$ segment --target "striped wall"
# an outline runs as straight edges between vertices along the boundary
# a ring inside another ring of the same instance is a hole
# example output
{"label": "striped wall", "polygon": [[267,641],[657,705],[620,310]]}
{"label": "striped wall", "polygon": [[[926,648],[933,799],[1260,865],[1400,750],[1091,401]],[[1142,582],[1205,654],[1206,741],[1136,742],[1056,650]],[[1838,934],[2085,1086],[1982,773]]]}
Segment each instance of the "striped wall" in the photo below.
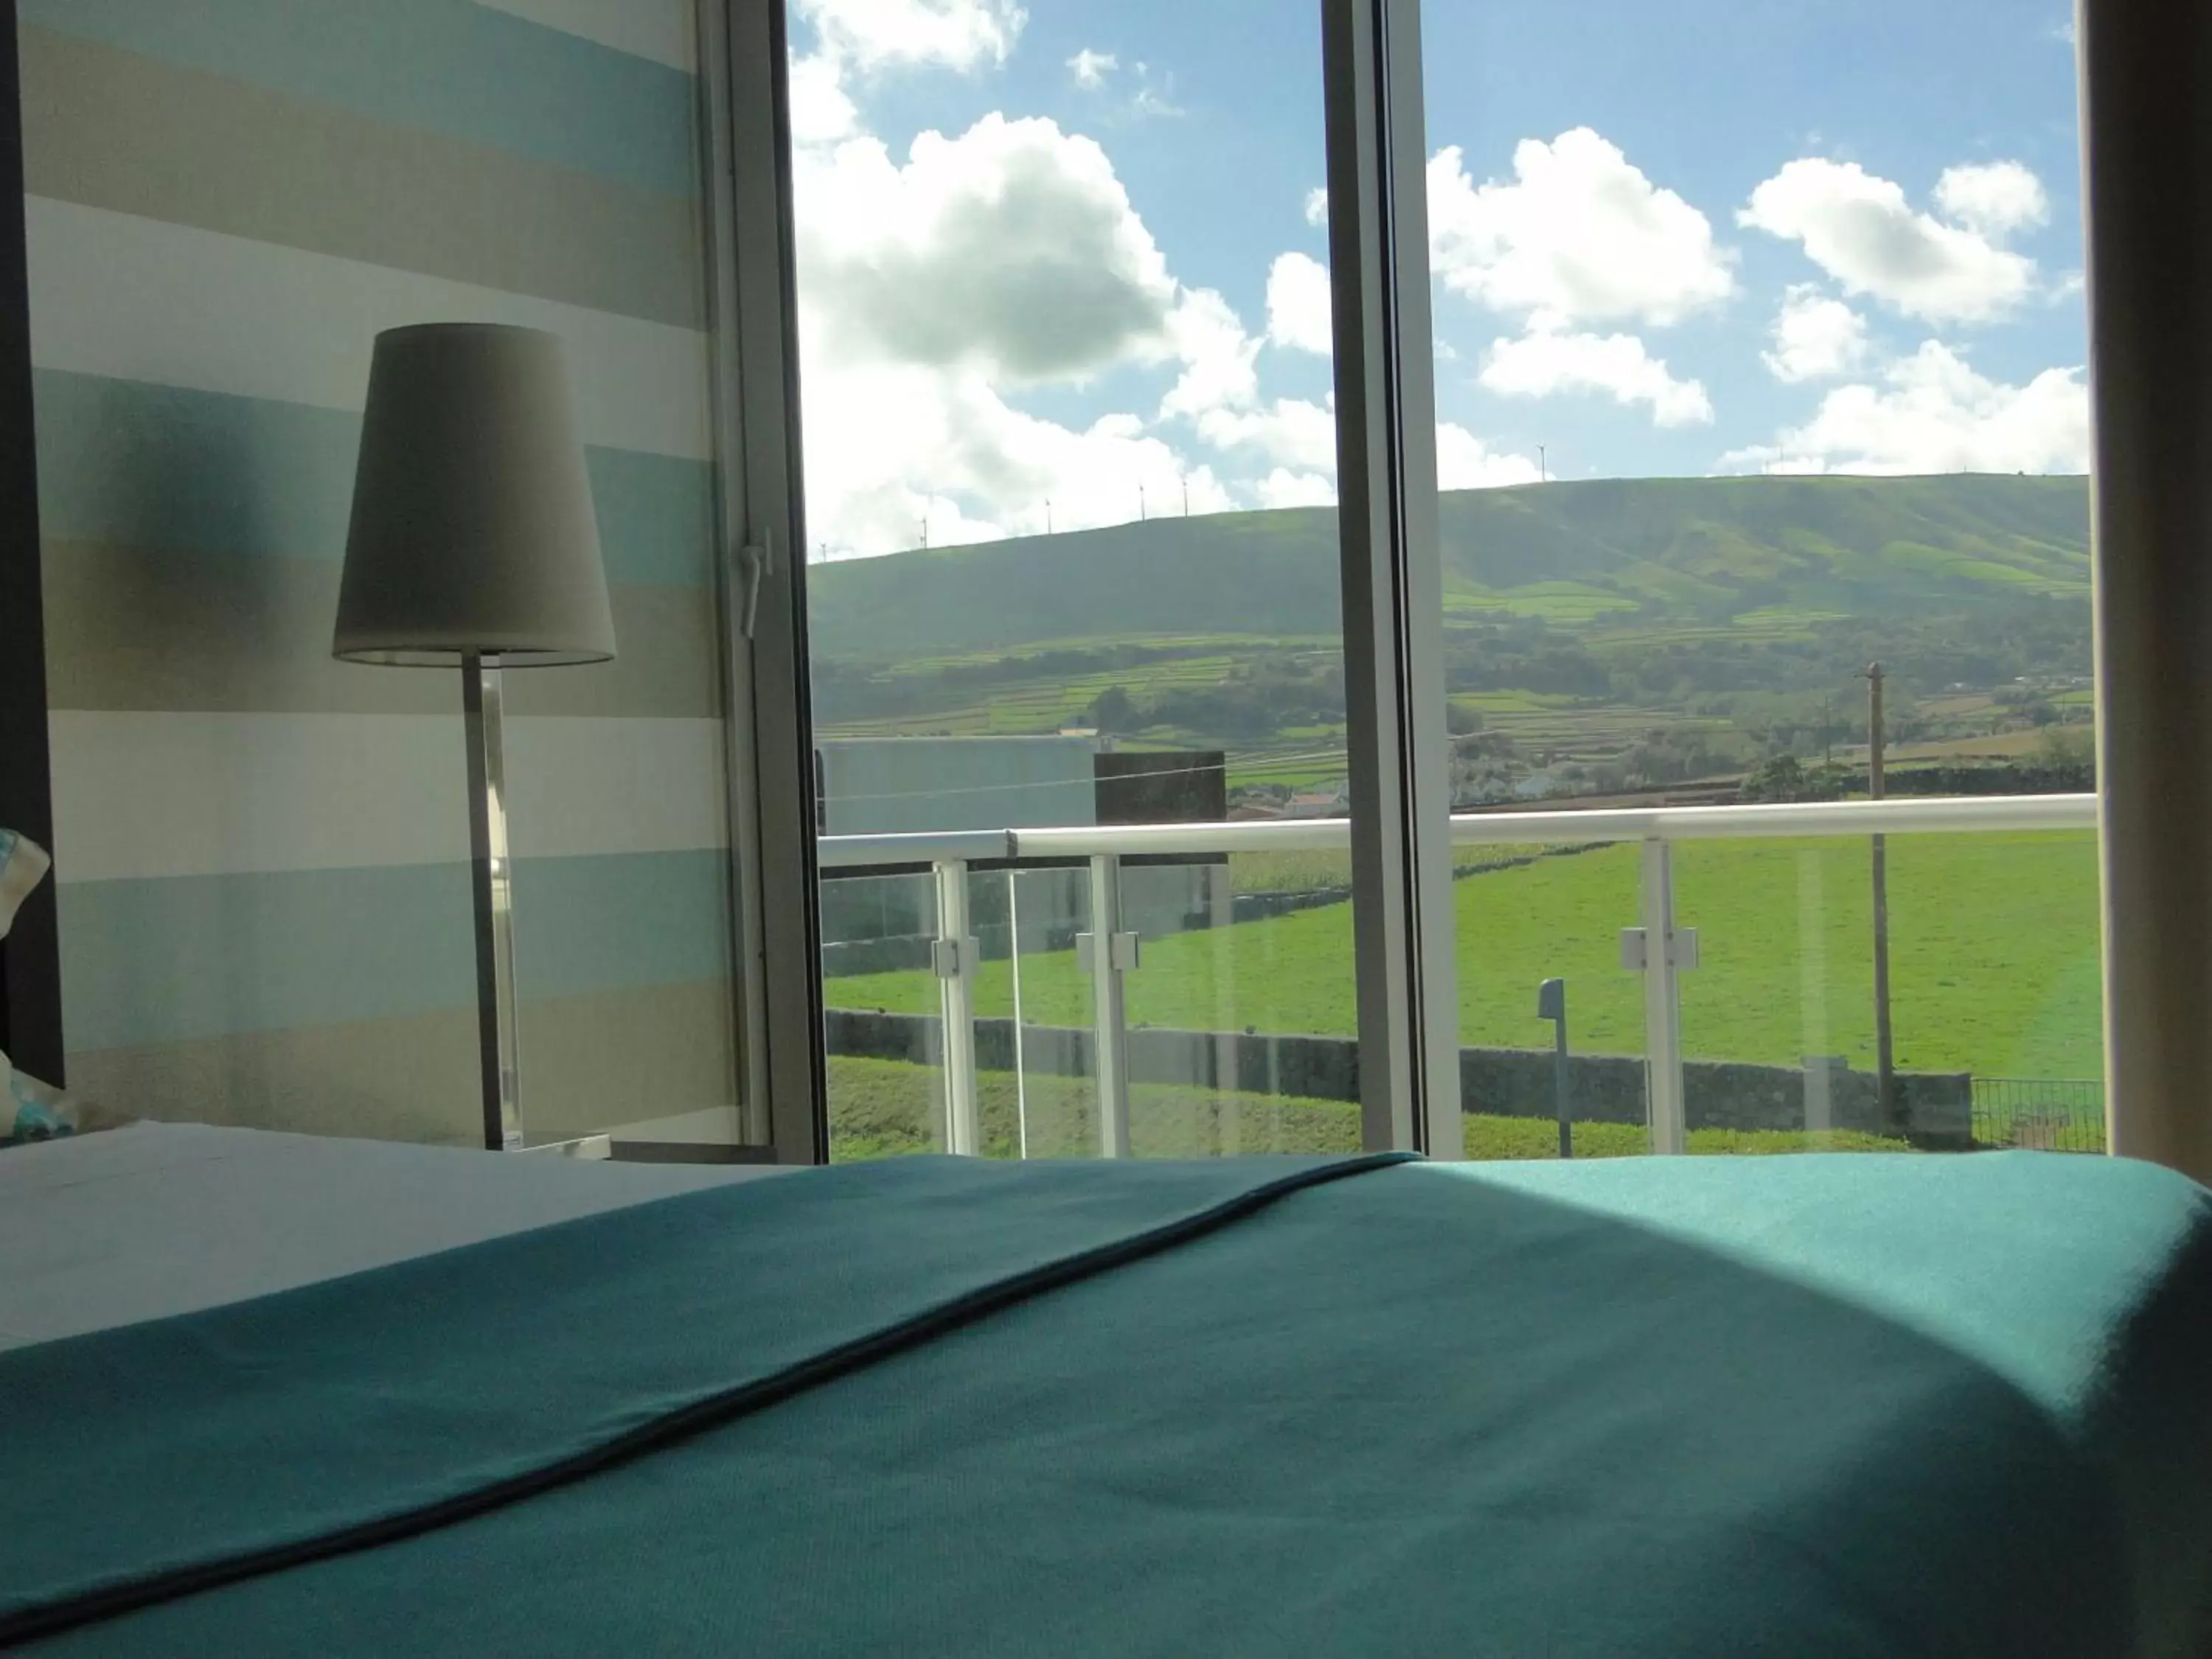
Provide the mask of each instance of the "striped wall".
{"label": "striped wall", "polygon": [[381,328],[427,319],[522,322],[562,334],[575,374],[619,639],[614,664],[511,675],[509,725],[526,1104],[532,1131],[569,1131],[727,1108],[732,1096],[721,725],[710,559],[710,436],[689,0],[19,0],[32,316],[65,1010],[72,1085],[143,1115],[466,1143],[477,1134],[473,975],[457,675],[337,664],[329,647],[371,340]]}

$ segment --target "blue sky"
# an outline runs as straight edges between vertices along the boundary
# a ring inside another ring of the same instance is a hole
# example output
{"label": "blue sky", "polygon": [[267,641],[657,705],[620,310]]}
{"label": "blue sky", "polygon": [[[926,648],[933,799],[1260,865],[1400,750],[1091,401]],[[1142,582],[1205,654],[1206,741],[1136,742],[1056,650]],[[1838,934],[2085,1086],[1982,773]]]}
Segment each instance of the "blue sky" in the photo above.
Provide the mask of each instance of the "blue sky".
{"label": "blue sky", "polygon": [[[1522,482],[1543,446],[1553,477],[1789,471],[2080,471],[2087,447],[2074,55],[2051,0],[1822,0],[1808,3],[1429,0],[1424,9],[1442,457],[1448,487]],[[1293,0],[793,0],[810,514],[831,556],[951,541],[1113,521],[1190,495],[1198,512],[1328,498],[1325,240],[1310,199],[1323,176],[1318,4]]]}

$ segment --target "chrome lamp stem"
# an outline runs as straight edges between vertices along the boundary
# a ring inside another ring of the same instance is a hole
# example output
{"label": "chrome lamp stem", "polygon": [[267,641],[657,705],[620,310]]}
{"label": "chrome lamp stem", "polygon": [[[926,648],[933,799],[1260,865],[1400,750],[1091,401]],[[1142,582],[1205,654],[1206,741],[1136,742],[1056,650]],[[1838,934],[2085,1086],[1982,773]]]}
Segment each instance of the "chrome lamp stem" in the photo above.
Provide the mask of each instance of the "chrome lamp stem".
{"label": "chrome lamp stem", "polygon": [[506,815],[501,676],[497,654],[470,653],[464,657],[463,678],[479,1018],[484,1144],[491,1151],[519,1151],[525,1146],[520,1109],[513,925],[512,868]]}

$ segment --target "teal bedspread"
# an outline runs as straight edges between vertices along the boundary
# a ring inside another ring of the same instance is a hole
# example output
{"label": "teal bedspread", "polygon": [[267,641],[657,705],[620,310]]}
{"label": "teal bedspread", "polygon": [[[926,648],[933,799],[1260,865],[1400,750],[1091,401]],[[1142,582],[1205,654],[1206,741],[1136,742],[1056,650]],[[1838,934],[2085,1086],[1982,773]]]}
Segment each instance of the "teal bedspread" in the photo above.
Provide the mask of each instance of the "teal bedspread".
{"label": "teal bedspread", "polygon": [[1479,1656],[2200,1656],[2212,1612],[2212,1195],[2164,1171],[2111,1160],[2003,1154],[1447,1166],[1383,1159],[1013,1166],[933,1159],[823,1171],[672,1199],[210,1312],[0,1354],[0,1644],[58,1654],[1463,1654]]}

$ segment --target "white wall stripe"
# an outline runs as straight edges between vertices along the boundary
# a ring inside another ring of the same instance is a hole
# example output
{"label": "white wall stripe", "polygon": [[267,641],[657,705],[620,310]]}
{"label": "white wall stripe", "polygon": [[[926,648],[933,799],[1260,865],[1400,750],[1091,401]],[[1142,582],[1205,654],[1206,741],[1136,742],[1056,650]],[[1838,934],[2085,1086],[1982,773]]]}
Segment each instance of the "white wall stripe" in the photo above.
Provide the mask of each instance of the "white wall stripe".
{"label": "white wall stripe", "polygon": [[550,329],[566,340],[587,441],[696,459],[709,456],[708,349],[702,332],[34,196],[26,198],[33,363],[44,368],[351,410],[362,407],[373,337],[385,327],[434,320],[501,322]]}
{"label": "white wall stripe", "polygon": [[691,0],[478,0],[478,3],[690,72],[694,70],[696,59],[696,27]]}
{"label": "white wall stripe", "polygon": [[[461,725],[458,716],[56,711],[52,716],[58,879],[64,883],[459,862],[468,857]],[[543,857],[690,851],[726,846],[721,727],[713,720],[513,718],[507,726],[512,824],[517,856]]]}

